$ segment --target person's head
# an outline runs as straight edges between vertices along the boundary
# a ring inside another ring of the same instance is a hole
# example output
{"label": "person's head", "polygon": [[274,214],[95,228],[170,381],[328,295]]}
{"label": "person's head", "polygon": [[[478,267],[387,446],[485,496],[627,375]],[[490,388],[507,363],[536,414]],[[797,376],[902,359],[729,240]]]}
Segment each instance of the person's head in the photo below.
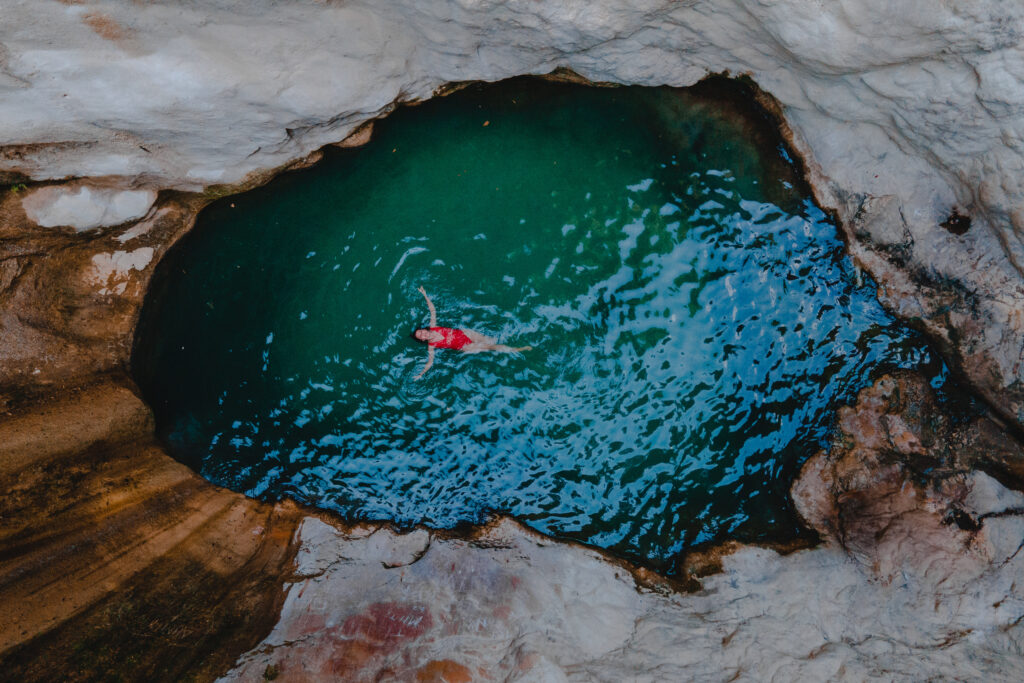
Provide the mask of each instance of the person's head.
{"label": "person's head", "polygon": [[424,343],[437,342],[443,340],[443,335],[439,332],[426,328],[419,328],[412,334],[415,339]]}

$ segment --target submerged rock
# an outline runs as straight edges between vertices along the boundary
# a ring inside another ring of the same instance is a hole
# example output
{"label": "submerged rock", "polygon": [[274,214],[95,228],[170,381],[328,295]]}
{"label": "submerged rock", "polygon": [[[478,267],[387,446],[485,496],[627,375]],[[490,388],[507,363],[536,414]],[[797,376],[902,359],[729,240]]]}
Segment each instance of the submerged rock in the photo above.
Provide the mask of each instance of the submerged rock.
{"label": "submerged rock", "polygon": [[1024,446],[985,416],[958,415],[957,408],[940,404],[927,381],[915,373],[901,373],[879,379],[874,385],[860,392],[856,406],[840,408],[832,448],[809,459],[791,490],[798,513],[827,542],[840,545],[856,556],[868,558],[874,567],[899,565],[899,561],[885,553],[906,553],[910,544],[920,544],[920,560],[924,561],[931,549],[969,545],[974,537],[958,538],[963,531],[972,534],[984,528],[984,519],[971,514],[965,502],[978,485],[985,491],[995,491],[992,478],[976,468],[983,468],[1018,485],[1024,468]]}
{"label": "submerged rock", "polygon": [[[831,547],[841,547],[877,584],[888,587],[887,605],[878,616],[895,625],[906,614],[914,619],[900,639],[918,647],[961,640],[1003,652],[1008,659],[1000,668],[1020,665],[1012,650],[1020,646],[1015,620],[1024,612],[1024,597],[1017,585],[1024,528],[1024,496],[971,467],[979,465],[994,467],[989,459],[991,440],[979,436],[992,428],[986,417],[958,424],[937,407],[932,390],[919,376],[885,377],[860,394],[857,406],[840,410],[839,431],[831,451],[811,458],[792,490],[797,509]],[[1024,457],[1024,447],[1004,435],[998,441],[1009,462],[1017,468]],[[968,656],[978,669],[975,673],[945,671],[941,676],[972,678],[987,670],[976,651]]]}

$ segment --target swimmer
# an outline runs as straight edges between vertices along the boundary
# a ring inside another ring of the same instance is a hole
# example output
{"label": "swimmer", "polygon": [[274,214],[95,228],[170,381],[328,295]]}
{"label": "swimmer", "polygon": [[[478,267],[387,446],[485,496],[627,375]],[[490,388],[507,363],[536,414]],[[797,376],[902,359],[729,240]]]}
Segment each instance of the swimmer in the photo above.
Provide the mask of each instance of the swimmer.
{"label": "swimmer", "polygon": [[414,337],[421,342],[428,344],[428,356],[426,365],[415,379],[419,379],[431,368],[434,358],[435,348],[443,348],[459,350],[468,353],[475,353],[488,351],[512,353],[531,350],[532,346],[514,347],[498,344],[495,339],[471,330],[466,330],[455,328],[438,327],[435,307],[422,286],[417,289],[426,300],[430,315],[430,328],[418,328],[414,333]]}

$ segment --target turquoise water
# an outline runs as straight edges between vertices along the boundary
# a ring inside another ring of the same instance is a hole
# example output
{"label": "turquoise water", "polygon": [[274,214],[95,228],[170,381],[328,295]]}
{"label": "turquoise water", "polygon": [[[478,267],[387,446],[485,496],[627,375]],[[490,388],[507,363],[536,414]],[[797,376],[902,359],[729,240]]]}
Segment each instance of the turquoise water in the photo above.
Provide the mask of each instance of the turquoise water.
{"label": "turquoise water", "polygon": [[[719,85],[686,91],[636,88],[594,89],[523,80],[470,89],[395,114],[380,124],[368,147],[334,152],[312,169],[285,175],[263,188],[215,203],[202,214],[194,231],[163,260],[143,313],[132,366],[157,416],[159,433],[176,455],[213,481],[263,499],[287,496],[355,518],[449,527],[503,511],[544,532],[603,546],[671,572],[680,553],[695,544],[725,538],[787,538],[798,532],[786,492],[802,461],[825,442],[835,409],[874,376],[897,367],[920,367],[937,377],[942,367],[919,338],[882,312],[869,282],[859,283],[830,219],[805,196],[785,149],[735,86]],[[440,324],[477,330],[507,344],[535,347],[520,355],[438,351],[434,367],[418,382],[427,350],[409,335],[429,320],[419,285],[435,300]]]}

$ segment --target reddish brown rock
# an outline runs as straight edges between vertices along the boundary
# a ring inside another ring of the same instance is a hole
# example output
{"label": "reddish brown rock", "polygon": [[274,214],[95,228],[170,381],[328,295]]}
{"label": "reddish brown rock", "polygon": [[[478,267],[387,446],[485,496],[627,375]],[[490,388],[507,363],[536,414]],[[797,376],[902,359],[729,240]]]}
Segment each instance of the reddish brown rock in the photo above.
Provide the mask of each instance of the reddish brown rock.
{"label": "reddish brown rock", "polygon": [[167,248],[190,228],[197,211],[209,199],[178,194],[162,198],[144,219],[128,225],[78,233],[71,229],[44,228],[34,225],[24,213],[20,193],[0,192],[0,340],[0,398],[58,387],[70,387],[91,382],[94,375],[127,368],[135,324],[154,267]]}
{"label": "reddish brown rock", "polygon": [[387,643],[416,638],[432,626],[433,620],[429,609],[426,605],[394,603],[374,603],[366,608],[362,613],[347,618],[341,627],[340,635],[350,638],[361,638],[366,640]]}
{"label": "reddish brown rock", "polygon": [[416,670],[416,682],[421,683],[471,683],[475,679],[470,669],[463,665],[451,660],[433,660]]}
{"label": "reddish brown rock", "polygon": [[152,439],[152,416],[123,378],[112,378],[55,400],[19,406],[0,423],[0,547],[0,602],[5,608],[0,625],[0,678],[23,681],[96,680],[115,674],[127,680],[180,680],[184,675],[207,680],[227,668],[239,653],[253,646],[274,621],[283,601],[282,582],[292,569],[294,531],[301,514],[293,505],[268,506],[211,485],[168,456]]}
{"label": "reddish brown rock", "polygon": [[975,480],[972,470],[982,465],[1012,478],[1024,462],[1024,447],[985,415],[961,414],[955,407],[940,405],[932,388],[922,376],[907,372],[884,377],[860,392],[855,405],[841,408],[831,450],[817,454],[807,462],[791,491],[798,511],[807,524],[816,530],[826,542],[837,544],[886,580],[891,580],[908,557],[917,557],[953,574],[961,564],[975,562],[971,549],[979,543],[977,536],[985,520],[968,511],[967,499]]}

